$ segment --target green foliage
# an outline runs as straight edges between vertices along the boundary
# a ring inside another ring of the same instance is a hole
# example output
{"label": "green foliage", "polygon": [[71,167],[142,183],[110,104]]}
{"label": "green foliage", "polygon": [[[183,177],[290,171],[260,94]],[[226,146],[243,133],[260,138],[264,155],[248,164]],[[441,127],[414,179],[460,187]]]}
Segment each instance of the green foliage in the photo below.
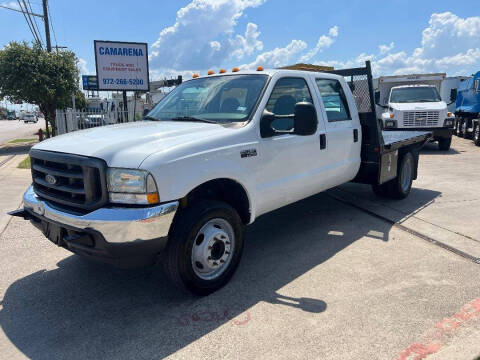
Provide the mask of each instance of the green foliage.
{"label": "green foliage", "polygon": [[24,169],[30,169],[31,167],[31,161],[29,156],[28,155],[25,159],[18,164],[17,168]]}
{"label": "green foliage", "polygon": [[87,102],[85,96],[83,92],[79,90],[78,89],[75,93],[75,105],[76,109],[81,110],[86,110],[87,108]]}
{"label": "green foliage", "polygon": [[17,143],[32,142],[38,140],[35,138],[18,138],[20,139],[15,139],[8,142],[9,143]]}
{"label": "green foliage", "polygon": [[6,98],[12,102],[24,102],[38,105],[41,111],[46,117],[50,124],[54,126],[55,112],[57,108],[71,107],[71,94],[78,91],[78,78],[77,59],[74,53],[70,51],[64,51],[48,53],[37,44],[30,46],[26,43],[10,42],[0,53],[0,98]]}

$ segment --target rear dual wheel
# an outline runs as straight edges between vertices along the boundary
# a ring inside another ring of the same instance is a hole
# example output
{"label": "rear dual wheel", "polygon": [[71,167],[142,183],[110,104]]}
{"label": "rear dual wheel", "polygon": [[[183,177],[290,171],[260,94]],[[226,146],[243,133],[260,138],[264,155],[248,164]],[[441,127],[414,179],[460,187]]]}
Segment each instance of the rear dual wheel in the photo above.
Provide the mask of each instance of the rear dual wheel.
{"label": "rear dual wheel", "polygon": [[480,146],[480,123],[475,126],[474,131],[473,139],[474,143],[476,146]]}
{"label": "rear dual wheel", "polygon": [[376,195],[382,197],[387,197],[397,199],[402,199],[407,198],[409,194],[412,186],[415,168],[415,161],[413,155],[408,151],[401,159],[398,169],[397,177],[388,182],[381,185],[374,184],[372,187],[373,190]]}

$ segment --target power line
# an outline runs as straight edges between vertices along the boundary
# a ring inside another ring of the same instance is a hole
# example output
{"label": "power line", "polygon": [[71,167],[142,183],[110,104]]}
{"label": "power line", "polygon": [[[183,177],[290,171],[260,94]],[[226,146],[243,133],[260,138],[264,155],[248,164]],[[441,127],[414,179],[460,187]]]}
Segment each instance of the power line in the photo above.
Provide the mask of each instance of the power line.
{"label": "power line", "polygon": [[[47,6],[48,16],[50,20],[50,24],[53,34],[55,40],[55,44],[58,45],[54,28],[53,23],[53,17],[51,16],[51,12],[48,1],[47,3]],[[58,48],[57,46],[57,50],[58,52]]]}
{"label": "power line", "polygon": [[26,13],[27,11],[27,9],[24,11],[22,6],[20,2],[20,0],[17,0],[17,2],[23,15],[24,15],[25,21],[26,21],[29,28],[33,36],[37,42],[40,42],[40,40],[38,37],[38,36],[32,27],[29,21]]}
{"label": "power line", "polygon": [[[2,4],[0,4],[0,8],[4,8],[12,11],[23,13],[23,11],[15,8],[12,8]],[[43,18],[43,15],[42,15],[35,13],[31,13],[29,14],[36,17],[40,17]]]}
{"label": "power line", "polygon": [[[34,21],[35,26],[37,30],[38,36],[39,34],[40,40],[41,38],[43,43],[43,41],[39,27],[35,17],[32,16]],[[29,10],[30,8],[30,13],[33,13],[32,8],[30,0],[28,0]]]}
{"label": "power line", "polygon": [[[25,13],[27,14],[28,20],[31,26],[31,27],[35,33],[37,40],[40,44],[41,46],[42,44],[42,40],[37,30],[28,10],[27,4],[26,4],[25,0],[22,0],[23,6],[24,10],[25,8]],[[19,4],[20,6],[20,0],[16,0]]]}

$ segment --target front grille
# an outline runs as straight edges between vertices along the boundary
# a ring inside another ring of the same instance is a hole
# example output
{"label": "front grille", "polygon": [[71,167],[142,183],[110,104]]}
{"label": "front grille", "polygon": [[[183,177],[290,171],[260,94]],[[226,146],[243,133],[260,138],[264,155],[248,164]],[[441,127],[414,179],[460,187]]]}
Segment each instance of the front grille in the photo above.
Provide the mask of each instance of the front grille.
{"label": "front grille", "polygon": [[90,211],[99,208],[107,203],[108,199],[108,195],[106,187],[106,178],[105,173],[106,165],[104,161],[97,159],[75,155],[60,153],[37,150],[31,150],[30,152],[33,184],[35,193],[39,196],[57,204],[65,205],[72,208],[86,210]]}
{"label": "front grille", "polygon": [[424,127],[437,126],[439,122],[439,111],[408,111],[403,113],[403,125],[409,127],[407,126],[414,127]]}

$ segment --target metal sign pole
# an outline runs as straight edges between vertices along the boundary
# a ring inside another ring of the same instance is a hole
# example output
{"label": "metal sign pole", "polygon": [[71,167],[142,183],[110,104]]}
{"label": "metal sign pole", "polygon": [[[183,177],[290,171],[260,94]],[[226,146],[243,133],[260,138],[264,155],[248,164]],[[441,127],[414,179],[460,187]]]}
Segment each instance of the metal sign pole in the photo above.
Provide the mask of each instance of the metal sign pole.
{"label": "metal sign pole", "polygon": [[127,92],[125,91],[123,91],[123,97],[124,109],[126,122],[128,122],[128,113]]}

